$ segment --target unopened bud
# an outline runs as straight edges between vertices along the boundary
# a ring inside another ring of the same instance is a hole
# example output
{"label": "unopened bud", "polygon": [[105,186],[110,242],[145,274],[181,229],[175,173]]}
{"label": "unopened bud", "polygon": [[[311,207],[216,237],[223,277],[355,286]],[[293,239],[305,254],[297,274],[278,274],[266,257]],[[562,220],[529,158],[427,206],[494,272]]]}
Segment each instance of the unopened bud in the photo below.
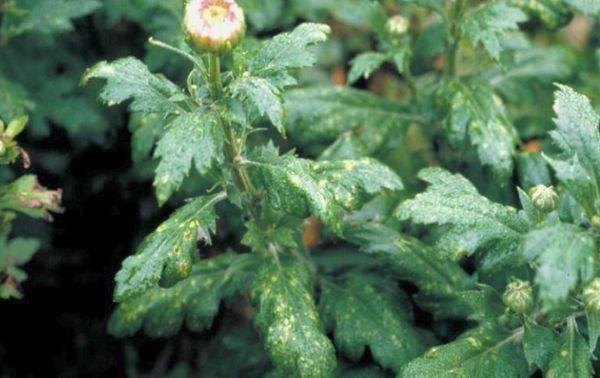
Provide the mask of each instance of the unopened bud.
{"label": "unopened bud", "polygon": [[595,278],[589,285],[584,288],[582,294],[584,303],[587,309],[596,313],[600,313],[600,278]]}
{"label": "unopened bud", "polygon": [[530,190],[531,199],[534,205],[541,211],[548,213],[556,209],[558,202],[558,195],[552,186],[548,187],[541,185],[537,185]]}
{"label": "unopened bud", "polygon": [[389,17],[387,24],[387,28],[390,33],[394,35],[403,35],[408,31],[409,27],[409,21],[404,17],[400,15],[396,15],[390,18]]}
{"label": "unopened bud", "polygon": [[234,0],[191,0],[186,7],[184,19],[184,27],[188,40],[193,47],[201,51],[219,52],[231,49],[239,43],[245,35],[246,27],[244,13]]}
{"label": "unopened bud", "polygon": [[515,280],[507,285],[503,297],[504,304],[513,311],[517,313],[526,313],[530,311],[534,303],[533,292],[530,282],[519,280]]}

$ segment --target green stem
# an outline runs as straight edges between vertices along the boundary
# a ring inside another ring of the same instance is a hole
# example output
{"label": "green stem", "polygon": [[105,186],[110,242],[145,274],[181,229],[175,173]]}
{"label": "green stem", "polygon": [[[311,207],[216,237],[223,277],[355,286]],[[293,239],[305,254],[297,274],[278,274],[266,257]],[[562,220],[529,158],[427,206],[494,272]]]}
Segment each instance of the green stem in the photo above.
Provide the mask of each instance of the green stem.
{"label": "green stem", "polygon": [[222,85],[221,76],[220,61],[220,57],[218,53],[211,53],[209,56],[209,87],[213,100],[216,101],[220,100],[222,95]]}
{"label": "green stem", "polygon": [[447,47],[447,62],[445,72],[445,77],[452,77],[456,76],[456,71],[457,59],[460,42],[460,23],[467,4],[467,0],[455,0],[454,6],[451,9],[448,16],[446,17],[448,25],[447,26],[448,30]]}

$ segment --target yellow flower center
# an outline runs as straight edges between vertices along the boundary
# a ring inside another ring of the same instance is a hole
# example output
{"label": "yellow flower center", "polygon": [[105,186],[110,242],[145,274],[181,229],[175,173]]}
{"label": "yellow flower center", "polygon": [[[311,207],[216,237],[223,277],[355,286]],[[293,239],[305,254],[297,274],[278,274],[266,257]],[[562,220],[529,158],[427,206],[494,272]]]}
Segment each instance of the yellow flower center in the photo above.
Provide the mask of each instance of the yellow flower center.
{"label": "yellow flower center", "polygon": [[221,6],[217,5],[213,5],[204,10],[202,16],[205,23],[211,26],[225,22],[227,17],[227,9]]}

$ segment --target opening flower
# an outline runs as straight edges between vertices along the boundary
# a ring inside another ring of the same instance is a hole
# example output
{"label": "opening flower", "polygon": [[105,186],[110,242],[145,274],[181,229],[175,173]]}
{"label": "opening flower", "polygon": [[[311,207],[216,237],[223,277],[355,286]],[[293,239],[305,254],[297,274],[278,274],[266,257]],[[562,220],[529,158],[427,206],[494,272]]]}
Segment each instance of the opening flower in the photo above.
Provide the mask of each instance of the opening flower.
{"label": "opening flower", "polygon": [[193,0],[188,3],[185,11],[184,22],[184,27],[188,39],[194,47],[204,51],[218,52],[230,49],[239,43],[245,34],[246,28],[245,19],[243,11],[234,0]]}

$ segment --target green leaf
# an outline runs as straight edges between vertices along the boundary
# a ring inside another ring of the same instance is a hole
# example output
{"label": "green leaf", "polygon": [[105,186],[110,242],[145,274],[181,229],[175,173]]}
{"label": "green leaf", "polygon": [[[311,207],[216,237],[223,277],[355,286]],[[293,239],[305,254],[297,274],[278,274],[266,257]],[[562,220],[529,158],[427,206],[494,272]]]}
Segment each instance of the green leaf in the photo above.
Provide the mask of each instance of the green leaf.
{"label": "green leaf", "polygon": [[406,112],[398,103],[378,97],[368,92],[345,87],[316,87],[289,91],[286,95],[287,124],[290,132],[295,141],[304,145],[336,139],[343,133],[351,131],[359,136],[375,149],[386,141],[389,130],[397,129],[404,130],[414,118]]}
{"label": "green leaf", "polygon": [[600,212],[600,133],[598,128],[600,117],[594,110],[586,97],[577,93],[567,86],[559,85],[560,90],[555,93],[555,100],[554,107],[557,117],[555,121],[557,129],[551,133],[552,138],[563,154],[557,158],[546,158],[554,169],[558,178],[566,187],[570,193],[584,209],[590,218]]}
{"label": "green leaf", "polygon": [[526,21],[527,17],[520,9],[508,5],[504,2],[500,1],[493,1],[495,2],[485,3],[471,11],[466,15],[464,20],[460,24],[461,30],[471,41],[474,45],[481,44],[493,59],[499,60],[502,49],[502,39],[507,36],[507,32],[511,31],[518,30],[518,24]]}
{"label": "green leaf", "polygon": [[374,223],[349,226],[346,232],[348,240],[360,247],[363,252],[370,254],[388,264],[399,276],[416,284],[420,289],[417,300],[420,304],[435,314],[437,318],[467,318],[475,320],[481,320],[492,314],[496,314],[503,309],[499,302],[499,298],[493,296],[489,289],[475,285],[470,277],[454,262],[441,258],[437,252],[417,239],[400,233],[383,225]]}
{"label": "green leaf", "polygon": [[225,195],[221,193],[215,195],[198,197],[179,209],[166,221],[144,240],[137,250],[136,254],[124,259],[121,269],[116,276],[115,300],[119,302],[142,293],[159,285],[161,279],[171,283],[189,276],[198,239],[204,239],[210,243],[210,233],[216,229],[216,215],[214,211],[215,204],[224,199]]}
{"label": "green leaf", "polygon": [[290,32],[280,34],[262,43],[259,48],[255,51],[250,52],[250,58],[247,68],[252,75],[272,80],[273,84],[280,88],[297,82],[287,72],[288,69],[293,68],[309,67],[314,65],[316,61],[316,57],[309,47],[318,43],[325,42],[330,31],[330,27],[324,24],[307,23],[303,23]]}
{"label": "green leaf", "polygon": [[574,319],[569,318],[567,325],[561,334],[559,340],[560,344],[560,348],[551,360],[547,374],[547,377],[560,377],[568,378],[593,377],[593,370],[591,360],[592,356],[584,339],[579,333]]}
{"label": "green leaf", "polygon": [[431,348],[421,357],[414,360],[403,369],[398,376],[402,378],[423,377],[458,377],[462,378],[485,377],[501,378],[518,377],[529,378],[529,370],[521,348],[518,344],[523,331],[510,334],[505,333],[488,326],[482,326],[466,333],[458,339],[447,344]]}
{"label": "green leaf", "polygon": [[229,88],[231,89],[233,96],[240,98],[244,102],[249,103],[256,107],[261,116],[267,116],[271,122],[283,136],[285,133],[283,99],[280,90],[267,80],[259,77],[245,77],[236,80],[230,84]]}
{"label": "green leaf", "polygon": [[5,211],[7,210],[19,212],[34,218],[43,218],[51,220],[52,218],[51,212],[58,213],[64,211],[60,206],[62,194],[60,190],[53,191],[45,188],[39,184],[36,176],[32,175],[24,175],[8,185],[0,186],[0,211]]}
{"label": "green leaf", "polygon": [[397,190],[402,189],[402,184],[398,176],[390,169],[373,159],[367,158],[359,160],[347,160],[335,162],[315,162],[297,157],[291,154],[278,156],[274,153],[264,153],[254,161],[249,162],[263,184],[266,191],[269,204],[276,209],[281,209],[289,214],[304,217],[311,214],[318,217],[338,234],[342,231],[341,223],[344,210],[355,210],[372,195],[377,193],[384,189]]}
{"label": "green leaf", "polygon": [[27,274],[19,268],[30,261],[33,256],[40,248],[40,242],[35,239],[16,238],[9,241],[5,236],[0,234],[0,278],[0,299],[21,298],[22,294],[19,290],[18,285],[12,284],[8,282],[4,282],[6,277],[10,277],[15,283],[21,283],[27,279]]}
{"label": "green leaf", "polygon": [[293,376],[310,377],[332,377],[336,366],[335,350],[323,330],[313,298],[313,289],[310,273],[303,267],[296,264],[284,266],[268,261],[260,268],[251,286],[250,296],[253,302],[258,308],[254,321],[261,334],[266,349],[271,359],[281,373]]}
{"label": "green leaf", "polygon": [[377,52],[366,52],[368,53],[363,53],[354,58],[351,62],[351,68],[348,77],[348,82],[351,84],[355,82],[362,77],[368,80],[371,74],[379,69],[383,63],[385,63],[388,58],[386,54],[381,53]]}
{"label": "green leaf", "polygon": [[195,169],[201,174],[205,173],[215,164],[223,161],[224,136],[218,115],[212,111],[205,112],[184,113],[173,120],[166,128],[166,132],[157,144],[154,157],[160,159],[156,172],[154,183],[159,204],[164,204],[174,192],[178,190],[190,171],[193,161]]}
{"label": "green leaf", "polygon": [[566,0],[566,2],[582,13],[592,16],[597,16],[600,12],[600,3],[595,0]]}
{"label": "green leaf", "polygon": [[102,6],[101,2],[94,0],[17,0],[8,3],[2,8],[5,13],[0,31],[4,39],[7,40],[23,33],[32,32],[42,34],[55,34],[72,30],[73,28],[72,19],[78,18],[89,14],[96,10]]}
{"label": "green leaf", "polygon": [[535,366],[545,372],[553,355],[559,348],[556,335],[552,329],[532,323],[525,325],[525,328],[523,340],[523,346],[525,357],[530,366],[531,367]]}
{"label": "green leaf", "polygon": [[508,118],[502,101],[487,84],[454,80],[443,86],[442,95],[447,106],[446,115],[443,121],[450,144],[455,148],[464,148],[467,137],[472,145],[477,148],[477,153],[482,164],[491,167],[494,172],[502,177],[506,177],[512,173],[513,163],[512,159],[515,152],[515,145],[518,138],[513,126]]}
{"label": "green leaf", "polygon": [[193,331],[200,331],[211,326],[213,320],[218,312],[221,301],[231,297],[242,289],[254,263],[255,255],[238,255],[230,252],[213,258],[199,261],[191,268],[191,272],[187,278],[168,288],[156,287],[151,288],[138,295],[129,298],[121,302],[111,317],[109,324],[109,333],[117,337],[131,336],[137,332],[143,327],[145,333],[153,337],[170,337],[177,333],[185,321],[189,329]]}
{"label": "green leaf", "polygon": [[0,118],[7,122],[17,117],[25,115],[30,110],[32,110],[33,105],[25,88],[20,84],[11,80],[0,74]]}
{"label": "green leaf", "polygon": [[400,205],[395,214],[403,220],[409,219],[418,224],[444,226],[438,245],[444,248],[446,256],[451,257],[455,255],[470,254],[480,251],[484,268],[492,269],[505,265],[517,266],[523,262],[519,255],[522,236],[528,229],[528,224],[517,212],[514,208],[494,203],[479,194],[476,188],[466,179],[460,175],[452,174],[440,168],[429,168],[421,171],[418,177],[431,184],[425,192],[417,195],[414,199],[406,201]]}
{"label": "green leaf", "polygon": [[509,0],[509,4],[522,9],[526,12],[534,15],[542,21],[545,25],[551,29],[555,29],[564,25],[569,22],[571,18],[571,14],[566,6],[564,0]]}
{"label": "green leaf", "polygon": [[87,70],[82,81],[86,83],[93,78],[101,78],[106,79],[106,83],[100,95],[103,100],[110,106],[118,104],[128,100],[132,100],[129,108],[133,112],[158,113],[165,115],[173,114],[178,115],[184,112],[177,103],[183,94],[179,87],[160,74],[152,74],[143,62],[131,57],[117,60],[111,63],[104,61],[99,63]]}
{"label": "green leaf", "polygon": [[597,270],[596,246],[593,237],[588,233],[574,225],[557,222],[543,225],[540,229],[534,230],[527,234],[524,241],[523,252],[526,257],[535,263],[537,267],[535,279],[535,283],[539,286],[539,295],[544,304],[548,306],[566,299],[569,293],[577,284],[585,282],[593,278]]}
{"label": "green leaf", "polygon": [[592,310],[586,310],[586,318],[587,322],[588,336],[590,352],[593,354],[596,348],[598,339],[600,336],[600,313],[596,312]]}
{"label": "green leaf", "polygon": [[327,331],[333,331],[335,344],[339,350],[354,361],[359,361],[365,352],[365,348],[369,347],[375,361],[383,367],[397,371],[412,359],[417,357],[425,351],[427,339],[425,332],[417,329],[411,324],[412,310],[410,303],[407,298],[398,291],[395,283],[386,281],[373,276],[350,274],[341,282],[323,281],[319,306],[321,315]]}

